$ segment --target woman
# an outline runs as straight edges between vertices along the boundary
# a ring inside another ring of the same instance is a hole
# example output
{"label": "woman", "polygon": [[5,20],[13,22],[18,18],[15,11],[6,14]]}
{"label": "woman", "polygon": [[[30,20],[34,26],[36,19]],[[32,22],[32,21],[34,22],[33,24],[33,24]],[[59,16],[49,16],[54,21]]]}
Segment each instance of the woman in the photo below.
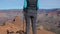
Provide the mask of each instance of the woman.
{"label": "woman", "polygon": [[36,22],[37,24],[36,19],[37,21],[37,15],[38,5],[37,1],[38,3],[38,0],[24,0],[24,8],[23,6],[24,13],[26,24],[26,34],[29,34],[30,30],[29,32],[30,26],[30,19],[31,21],[33,34],[36,34]]}

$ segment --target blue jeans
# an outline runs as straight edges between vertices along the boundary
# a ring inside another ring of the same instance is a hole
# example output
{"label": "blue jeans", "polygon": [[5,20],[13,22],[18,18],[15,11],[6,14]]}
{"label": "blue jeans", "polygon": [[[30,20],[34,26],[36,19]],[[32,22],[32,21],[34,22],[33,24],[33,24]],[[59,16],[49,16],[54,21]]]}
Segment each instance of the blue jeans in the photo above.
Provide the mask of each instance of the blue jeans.
{"label": "blue jeans", "polygon": [[31,34],[29,33],[30,31],[30,21],[31,21],[33,34],[36,34],[36,25],[37,21],[36,23],[37,17],[37,11],[35,10],[27,10],[32,12],[28,12],[24,14],[26,23],[26,34]]}

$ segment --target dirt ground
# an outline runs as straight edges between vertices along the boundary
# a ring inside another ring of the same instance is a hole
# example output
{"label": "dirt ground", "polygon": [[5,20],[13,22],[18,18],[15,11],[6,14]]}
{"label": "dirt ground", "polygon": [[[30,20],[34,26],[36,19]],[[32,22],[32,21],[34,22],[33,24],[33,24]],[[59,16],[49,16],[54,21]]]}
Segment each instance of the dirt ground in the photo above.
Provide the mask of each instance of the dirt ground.
{"label": "dirt ground", "polygon": [[[24,26],[23,24],[23,20],[21,19],[17,16],[16,15],[15,19],[6,21],[4,26],[0,26],[0,34],[7,34],[7,30],[11,31],[9,32],[13,31],[14,33],[15,34],[16,34],[16,31],[23,30],[23,26],[24,27],[24,31],[25,31],[25,27],[26,27],[24,22]],[[37,34],[55,34],[55,33],[48,31],[44,29],[43,29],[38,30],[37,28]],[[32,29],[31,27],[30,34],[32,34]]]}

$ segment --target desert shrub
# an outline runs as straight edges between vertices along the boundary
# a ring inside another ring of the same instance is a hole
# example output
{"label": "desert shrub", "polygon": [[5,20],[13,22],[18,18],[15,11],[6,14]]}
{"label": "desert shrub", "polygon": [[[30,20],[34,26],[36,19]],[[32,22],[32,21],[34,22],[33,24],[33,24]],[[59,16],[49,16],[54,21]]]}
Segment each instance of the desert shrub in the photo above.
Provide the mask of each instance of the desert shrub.
{"label": "desert shrub", "polygon": [[4,26],[6,24],[4,23],[0,23],[0,26]]}

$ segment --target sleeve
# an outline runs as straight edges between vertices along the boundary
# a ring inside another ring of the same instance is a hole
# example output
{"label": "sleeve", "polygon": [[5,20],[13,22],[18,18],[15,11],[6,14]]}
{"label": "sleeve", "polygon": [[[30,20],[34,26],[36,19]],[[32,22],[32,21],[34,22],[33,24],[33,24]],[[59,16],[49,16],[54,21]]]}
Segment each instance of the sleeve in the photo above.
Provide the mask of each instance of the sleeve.
{"label": "sleeve", "polygon": [[23,10],[26,11],[27,4],[26,0],[24,0]]}
{"label": "sleeve", "polygon": [[27,4],[26,0],[24,0],[24,4],[23,8],[25,11],[26,6],[27,8]]}
{"label": "sleeve", "polygon": [[37,9],[39,9],[39,0],[37,0]]}

